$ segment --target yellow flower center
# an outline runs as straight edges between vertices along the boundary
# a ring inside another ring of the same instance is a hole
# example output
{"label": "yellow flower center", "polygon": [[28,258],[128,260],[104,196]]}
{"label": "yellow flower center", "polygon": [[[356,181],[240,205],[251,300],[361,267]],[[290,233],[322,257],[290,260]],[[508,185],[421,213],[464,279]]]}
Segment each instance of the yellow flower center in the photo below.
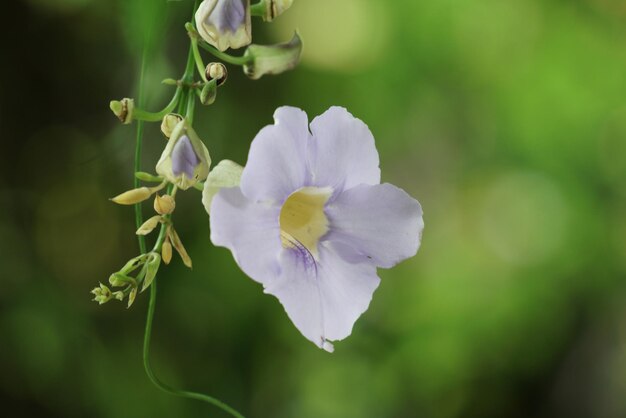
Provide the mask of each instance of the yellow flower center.
{"label": "yellow flower center", "polygon": [[286,200],[281,209],[279,220],[281,241],[284,248],[300,248],[304,247],[312,256],[317,257],[317,245],[320,238],[328,232],[328,220],[324,212],[324,207],[332,193],[331,188],[308,187],[304,187],[293,193]]}

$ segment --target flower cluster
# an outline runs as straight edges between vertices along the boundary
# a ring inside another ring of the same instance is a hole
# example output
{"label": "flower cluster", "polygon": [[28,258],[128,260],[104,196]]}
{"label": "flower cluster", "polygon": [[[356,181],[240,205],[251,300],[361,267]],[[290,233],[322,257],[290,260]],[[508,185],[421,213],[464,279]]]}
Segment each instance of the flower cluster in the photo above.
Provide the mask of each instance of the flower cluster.
{"label": "flower cluster", "polygon": [[[210,174],[211,162],[209,151],[194,129],[192,124],[196,99],[203,105],[214,104],[217,92],[225,83],[229,72],[223,62],[211,62],[205,65],[200,50],[202,48],[228,64],[239,65],[252,80],[267,74],[278,74],[296,67],[303,47],[298,34],[288,43],[266,46],[252,44],[251,16],[259,16],[265,21],[271,21],[291,6],[292,0],[263,0],[252,6],[248,0],[204,0],[194,12],[195,24],[190,22],[185,25],[190,41],[190,51],[185,73],[178,79],[165,79],[164,84],[176,86],[175,94],[169,104],[160,112],[150,112],[142,109],[137,101],[131,98],[111,101],[110,108],[123,124],[130,124],[134,121],[161,122],[161,130],[167,141],[163,151],[154,169],[156,174],[144,173],[136,166],[135,187],[111,199],[115,203],[122,205],[139,205],[152,197],[155,214],[137,225],[136,235],[144,237],[158,230],[158,235],[152,249],[133,258],[109,277],[109,285],[101,284],[92,290],[94,300],[100,304],[113,300],[126,300],[129,307],[133,304],[137,293],[146,290],[155,278],[162,262],[169,265],[174,249],[179,254],[184,264],[191,269],[192,261],[174,226],[173,213],[176,207],[176,195],[178,191],[215,187],[215,193],[229,181],[219,174],[224,170],[236,167],[223,160]],[[247,47],[241,56],[226,55],[225,50]],[[140,211],[137,220],[142,219]],[[196,71],[199,79],[195,80]]]}

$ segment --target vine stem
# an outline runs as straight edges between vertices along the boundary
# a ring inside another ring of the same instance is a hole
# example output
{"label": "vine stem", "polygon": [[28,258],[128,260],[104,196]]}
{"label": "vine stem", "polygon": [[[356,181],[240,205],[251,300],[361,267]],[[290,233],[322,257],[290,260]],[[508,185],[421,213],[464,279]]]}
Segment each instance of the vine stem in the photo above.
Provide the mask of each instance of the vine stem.
{"label": "vine stem", "polygon": [[[153,320],[156,306],[157,287],[157,280],[154,280],[150,287],[150,295],[143,344],[143,363],[146,374],[152,383],[161,390],[172,395],[206,402],[219,408],[237,418],[245,418],[239,412],[223,402],[208,395],[174,388],[160,381],[153,371],[150,360],[150,346]],[[177,100],[179,113],[186,114],[189,119],[193,119],[193,110],[195,102],[195,93],[188,87],[182,87],[181,91],[177,90],[176,95],[168,107],[173,104],[174,100]],[[135,173],[141,172],[141,158],[144,121],[138,119],[137,124],[134,169]],[[147,50],[144,46],[141,63],[137,100],[139,106],[143,106],[143,85],[145,72],[147,64]],[[186,82],[193,79],[193,74],[195,61],[193,45],[190,49],[183,79]],[[141,203],[135,205],[135,218],[137,229],[144,222]],[[154,248],[159,250],[165,237],[165,231],[166,225],[162,225],[160,233]],[[144,236],[138,235],[138,242],[142,255],[146,252],[146,242]],[[140,180],[135,176],[135,187],[140,187]],[[194,14],[198,6],[198,0],[195,0],[193,10]]]}

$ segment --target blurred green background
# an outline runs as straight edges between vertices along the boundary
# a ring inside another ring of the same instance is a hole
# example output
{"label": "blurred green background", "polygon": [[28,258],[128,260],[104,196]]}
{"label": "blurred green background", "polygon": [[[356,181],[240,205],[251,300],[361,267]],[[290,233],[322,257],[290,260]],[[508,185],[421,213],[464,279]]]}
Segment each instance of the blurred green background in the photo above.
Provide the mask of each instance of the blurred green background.
{"label": "blurred green background", "polygon": [[[180,195],[175,220],[195,266],[191,272],[177,259],[158,274],[159,292],[153,339],[153,366],[165,382],[215,395],[252,417],[292,418],[517,417],[617,418],[626,416],[626,10],[623,0],[296,0],[292,8],[270,25],[254,19],[254,40],[260,43],[287,40],[297,27],[305,42],[304,60],[294,72],[253,82],[234,66],[213,107],[197,109],[196,126],[216,162],[226,157],[245,164],[249,143],[279,105],[301,106],[312,118],[332,105],[343,105],[368,124],[376,137],[385,181],[399,185],[422,202],[427,226],[418,256],[380,274],[383,279],[369,309],[331,356],[301,337],[275,298],[263,294],[260,286],[241,274],[228,250],[211,247],[207,217],[194,190]],[[174,91],[159,80],[182,75],[188,42],[183,26],[191,11],[191,1],[123,0],[26,0],[4,4],[0,104],[0,192],[0,415],[8,417],[226,417],[205,404],[167,396],[151,386],[142,369],[141,350],[148,296],[142,293],[131,310],[116,302],[97,307],[88,291],[137,253],[132,209],[111,204],[107,199],[131,187],[135,126],[121,126],[108,109],[108,101],[135,94],[143,39],[150,26],[151,53],[145,85],[149,109],[161,109]],[[144,168],[151,169],[165,144],[156,123],[146,128]]]}

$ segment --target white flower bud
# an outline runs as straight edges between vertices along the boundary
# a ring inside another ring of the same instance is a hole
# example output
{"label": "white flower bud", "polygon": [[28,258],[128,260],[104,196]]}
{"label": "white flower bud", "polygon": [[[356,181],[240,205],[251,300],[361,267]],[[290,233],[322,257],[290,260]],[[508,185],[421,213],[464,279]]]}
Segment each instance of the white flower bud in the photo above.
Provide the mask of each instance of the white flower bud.
{"label": "white flower bud", "polygon": [[161,126],[161,130],[167,139],[170,137],[173,130],[179,122],[183,120],[182,116],[174,113],[170,113],[163,118]]}
{"label": "white flower bud", "polygon": [[156,166],[156,172],[160,175],[179,188],[185,190],[193,186],[199,181],[203,181],[208,176],[211,161],[209,153],[206,147],[185,119],[177,124],[173,130],[166,146]]}
{"label": "white flower bud", "polygon": [[200,5],[195,15],[196,26],[199,34],[206,42],[212,45],[221,51],[231,48],[235,49],[250,44],[251,40],[251,31],[250,0],[204,0]]}
{"label": "white flower bud", "polygon": [[215,79],[217,82],[217,86],[221,85],[226,81],[228,73],[226,67],[223,63],[217,62],[212,62],[207,65],[205,71],[206,78],[209,80]]}

